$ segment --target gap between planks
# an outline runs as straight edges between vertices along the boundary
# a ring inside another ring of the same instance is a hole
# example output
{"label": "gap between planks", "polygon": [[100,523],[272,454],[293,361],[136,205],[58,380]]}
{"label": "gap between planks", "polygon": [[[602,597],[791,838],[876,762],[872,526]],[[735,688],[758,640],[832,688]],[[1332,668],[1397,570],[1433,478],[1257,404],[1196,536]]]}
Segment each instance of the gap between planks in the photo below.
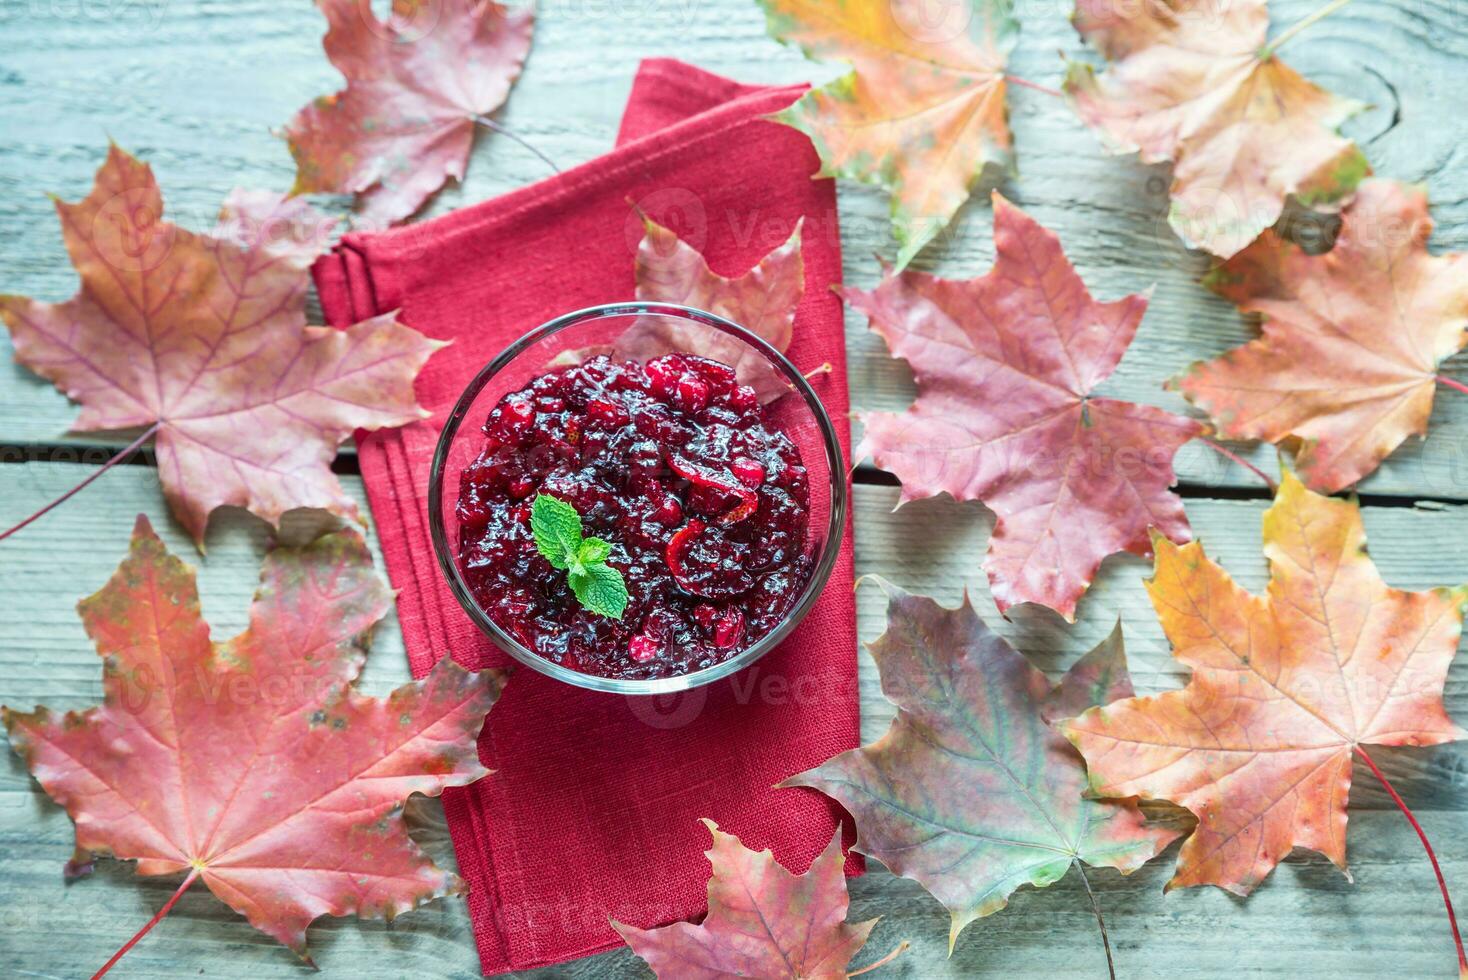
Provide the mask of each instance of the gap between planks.
{"label": "gap between planks", "polygon": [[[115,446],[78,442],[56,442],[6,446],[0,450],[0,466],[34,463],[59,463],[99,465],[113,458],[120,449]],[[1182,479],[1173,488],[1182,499],[1243,500],[1270,500],[1273,494],[1263,485],[1254,487],[1207,483]],[[1468,504],[1468,493],[1461,497],[1425,494],[1407,496],[1367,492],[1354,495],[1362,507],[1407,508]],[[895,488],[901,484],[897,476],[864,461],[852,471],[851,478],[854,485]],[[353,451],[338,452],[331,465],[331,471],[339,476],[361,476],[359,458]],[[130,458],[114,465],[155,468],[155,455],[150,445],[133,454]]]}

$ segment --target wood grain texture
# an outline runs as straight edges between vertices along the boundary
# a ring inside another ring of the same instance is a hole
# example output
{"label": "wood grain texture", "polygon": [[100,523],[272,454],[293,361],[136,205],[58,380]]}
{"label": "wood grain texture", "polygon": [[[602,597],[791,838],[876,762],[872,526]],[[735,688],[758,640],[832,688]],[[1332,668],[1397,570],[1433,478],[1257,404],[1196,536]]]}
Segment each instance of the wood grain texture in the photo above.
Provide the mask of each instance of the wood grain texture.
{"label": "wood grain texture", "polygon": [[[12,3],[0,7],[0,24],[22,40],[0,56],[0,236],[0,290],[58,300],[76,287],[46,193],[75,199],[85,193],[109,134],[155,166],[173,217],[190,228],[208,228],[223,195],[235,185],[285,189],[294,175],[284,143],[271,135],[298,106],[340,84],[318,48],[323,19],[311,6],[258,0],[115,0],[109,3]],[[1249,340],[1255,328],[1195,282],[1207,261],[1182,249],[1165,224],[1167,167],[1142,167],[1134,157],[1109,157],[1062,102],[1031,89],[1013,88],[1011,99],[1019,176],[1003,183],[1003,192],[1057,232],[1096,295],[1109,299],[1156,284],[1152,305],[1130,353],[1100,393],[1180,410],[1185,403],[1159,385],[1191,362]],[[566,167],[608,150],[639,58],[674,55],[749,82],[829,79],[840,67],[814,64],[767,38],[754,0],[551,0],[541,4],[534,51],[500,121]],[[1287,59],[1311,79],[1374,106],[1347,124],[1382,175],[1430,183],[1439,249],[1468,249],[1468,173],[1462,154],[1461,107],[1468,99],[1468,22],[1460,0],[1360,0],[1291,43]],[[1429,439],[1402,448],[1362,487],[1371,493],[1468,499],[1468,398],[1445,391],[1433,415]],[[62,438],[75,412],[51,387],[0,356],[0,445],[46,444]],[[1018,5],[1023,31],[1011,64],[1014,74],[1053,88],[1062,80],[1060,56],[1092,58],[1070,28],[1066,0],[1035,0]],[[446,189],[425,211],[434,215],[546,177],[545,164],[507,139],[480,139],[463,185]],[[842,184],[839,204],[848,284],[869,287],[879,272],[873,253],[893,254],[883,196],[863,186]],[[847,317],[855,408],[899,410],[912,399],[910,374],[855,315]],[[956,277],[980,274],[992,259],[989,210],[983,190],[916,265]],[[1195,442],[1178,456],[1181,479],[1199,487],[1256,486],[1254,477]],[[1275,25],[1291,24],[1314,8],[1316,0],[1278,0],[1272,6]],[[712,216],[742,235],[759,226],[758,201],[748,213]],[[1274,450],[1256,446],[1250,457],[1273,468]],[[82,436],[89,443],[122,445],[116,434]],[[1445,369],[1468,378],[1468,359],[1456,358]]]}
{"label": "wood grain texture", "polygon": [[[84,195],[110,135],[155,166],[175,221],[203,230],[232,186],[286,189],[294,176],[286,146],[271,134],[300,104],[341,84],[318,47],[324,21],[310,4],[255,0],[0,2],[0,180],[0,289],[58,301],[76,288],[47,194]],[[1375,976],[1452,977],[1446,924],[1416,839],[1377,787],[1358,779],[1351,808],[1352,885],[1322,858],[1296,854],[1245,904],[1212,889],[1162,895],[1170,854],[1128,878],[1095,874],[1123,976]],[[1157,286],[1136,343],[1103,393],[1179,410],[1184,403],[1159,387],[1168,375],[1252,337],[1255,328],[1195,283],[1205,261],[1182,250],[1165,226],[1167,169],[1106,156],[1066,107],[1040,92],[1015,88],[1011,102],[1020,173],[1002,191],[1054,229],[1099,298]],[[535,50],[500,120],[566,167],[609,149],[638,59],[669,54],[751,83],[827,79],[838,73],[768,39],[753,0],[541,0]],[[1462,0],[1359,0],[1292,43],[1285,57],[1311,79],[1375,106],[1348,125],[1382,175],[1430,182],[1438,249],[1468,250],[1468,185],[1461,108],[1468,98],[1468,20]],[[178,554],[191,555],[185,535],[168,519],[154,473],[142,465],[119,468],[66,507],[0,547],[0,703],[81,707],[100,696],[99,666],[72,607],[104,581],[125,549],[133,514],[146,511]],[[1121,618],[1140,691],[1181,684],[1141,585],[1145,562],[1110,558],[1071,628],[1046,611],[1021,607],[1007,624],[996,617],[978,568],[990,522],[981,505],[923,500],[891,514],[895,488],[856,488],[857,567],[955,604],[967,583],[982,614],[1054,676]],[[71,851],[71,825],[8,752],[0,780],[0,964],[8,975],[73,976],[97,965],[167,899],[172,883],[136,880],[129,865],[104,860],[94,878],[65,887],[58,868]],[[946,912],[917,886],[877,867],[852,885],[854,916],[882,916],[862,963],[907,937],[915,947],[880,975],[912,978],[1023,975],[1104,976],[1091,914],[1074,875],[1049,890],[1019,892],[1007,911],[970,927],[948,959]],[[48,385],[14,365],[0,339],[0,460],[32,462],[0,466],[0,526],[7,526],[74,482],[127,436],[63,436],[76,410]],[[326,976],[475,977],[479,971],[463,901],[449,899],[385,924],[332,919],[312,927],[311,942]],[[295,958],[200,890],[185,897],[155,934],[128,955],[116,976],[302,977]],[[1468,507],[1429,504],[1366,509],[1373,554],[1390,583],[1408,588],[1468,581]],[[1468,887],[1468,748],[1382,752],[1383,766],[1422,817],[1460,897]],[[1398,451],[1362,489],[1412,499],[1468,500],[1468,399],[1444,392],[1433,415],[1430,439]],[[199,573],[205,612],[220,635],[242,629],[268,531],[237,511],[216,519]],[[1209,551],[1251,588],[1265,581],[1258,532],[1264,501],[1192,498],[1186,508]],[[1090,59],[1067,24],[1067,0],[1026,0],[1012,71],[1041,85],[1059,86],[1059,52]],[[507,139],[480,139],[464,184],[438,195],[429,215],[478,201],[545,177],[545,165]],[[861,186],[839,188],[846,281],[868,287],[878,278],[874,253],[893,255],[883,196]],[[900,410],[912,397],[910,374],[852,314],[847,320],[853,401],[861,409]],[[952,277],[982,274],[993,257],[984,193],[916,264]],[[1205,498],[1209,488],[1258,487],[1254,478],[1195,442],[1179,455],[1179,474]],[[400,635],[392,621],[378,630],[362,688],[379,695],[407,676]],[[586,980],[649,974],[623,950],[529,975]],[[863,734],[877,737],[891,719],[869,657],[862,655]],[[444,863],[454,860],[436,802],[412,804],[419,839]],[[1460,657],[1448,681],[1449,710],[1468,723],[1468,658]],[[867,586],[858,600],[861,637],[881,632],[881,599]],[[1274,0],[1275,25],[1298,21],[1318,0]],[[758,227],[758,202],[747,213],[716,216],[733,230]],[[1468,360],[1455,358],[1446,371],[1468,379]],[[1272,468],[1273,449],[1260,447],[1250,457]]]}
{"label": "wood grain texture", "polygon": [[[1094,873],[1124,975],[1213,978],[1226,968],[1242,975],[1374,977],[1387,956],[1409,977],[1451,977],[1446,927],[1427,865],[1411,830],[1378,788],[1361,778],[1353,791],[1349,850],[1354,886],[1317,855],[1296,854],[1245,904],[1213,889],[1161,894],[1173,859],[1167,854],[1129,879],[1106,871]],[[74,613],[75,600],[99,587],[126,549],[131,514],[148,512],[170,547],[198,566],[204,610],[218,636],[240,630],[268,534],[262,522],[236,511],[215,518],[206,562],[191,555],[187,535],[168,517],[152,470],[131,465],[107,474],[95,489],[107,505],[61,509],[2,547],[8,615],[0,618],[0,703],[81,708],[100,696],[99,664]],[[1182,684],[1141,585],[1147,563],[1129,558],[1108,560],[1071,629],[1049,611],[1022,606],[1008,624],[997,617],[978,568],[990,521],[980,505],[925,500],[892,512],[894,488],[856,487],[857,574],[879,574],[955,605],[967,585],[981,614],[1054,677],[1121,619],[1138,688],[1144,694]],[[0,884],[0,959],[44,976],[72,976],[103,958],[165,901],[173,885],[136,879],[126,864],[103,860],[95,877],[66,887],[58,871],[71,849],[71,825],[9,753],[0,775],[0,840],[5,856]],[[918,887],[877,867],[852,885],[854,916],[884,916],[869,946],[871,959],[906,937],[915,945],[886,975],[917,978],[1048,974],[1095,978],[1104,967],[1080,882],[1072,877],[1046,891],[1021,891],[1008,910],[968,928],[951,959],[946,958],[947,913]],[[328,976],[474,976],[477,969],[464,903],[446,899],[404,916],[392,925],[324,919],[310,931],[318,962]],[[294,957],[202,891],[186,896],[154,935],[129,954],[118,976],[300,976]],[[1416,588],[1468,580],[1468,555],[1458,545],[1468,531],[1468,507],[1368,507],[1365,518],[1374,556],[1389,583]],[[1468,744],[1430,750],[1381,752],[1381,763],[1433,835],[1452,886],[1468,889]],[[1193,500],[1188,509],[1210,553],[1250,588],[1261,588],[1266,575],[1257,535],[1264,502]],[[31,498],[58,493],[85,468],[78,463],[6,466],[9,492],[0,501],[0,523],[14,519]],[[406,664],[394,621],[378,629],[362,687],[379,695],[406,678]],[[598,978],[647,975],[621,950],[526,976]],[[892,716],[869,656],[861,654],[863,737],[879,736]],[[454,861],[437,801],[418,800],[412,808],[418,837],[443,863]],[[869,642],[884,628],[881,594],[869,584],[858,592],[859,635]],[[1468,720],[1468,657],[1460,657],[1449,678],[1448,704],[1457,719]],[[360,500],[361,482],[349,477],[347,487]],[[294,533],[307,533],[307,521],[292,521]]]}

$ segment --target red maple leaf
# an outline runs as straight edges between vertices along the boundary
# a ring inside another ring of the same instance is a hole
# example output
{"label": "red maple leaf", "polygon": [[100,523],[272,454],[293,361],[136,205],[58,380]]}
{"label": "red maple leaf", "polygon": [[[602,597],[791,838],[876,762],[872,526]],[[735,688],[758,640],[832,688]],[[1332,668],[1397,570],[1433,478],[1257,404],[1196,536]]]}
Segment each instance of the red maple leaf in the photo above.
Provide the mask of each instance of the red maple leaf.
{"label": "red maple leaf", "polygon": [[870,456],[902,481],[902,502],[946,492],[958,500],[980,499],[998,516],[984,565],[1000,612],[1019,602],[1043,603],[1072,620],[1076,604],[1106,556],[1122,550],[1150,557],[1149,526],[1177,541],[1187,541],[1189,529],[1180,498],[1171,492],[1173,455],[1181,445],[1204,431],[1202,424],[1150,406],[1092,396],[1093,389],[1113,371],[1133,338],[1148,301],[1140,294],[1105,304],[1092,299],[1054,235],[995,193],[996,262],[988,275],[963,282],[907,271],[886,277],[874,290],[841,289],[848,302],[869,315],[873,329],[913,368],[919,396],[906,413],[864,412],[865,435],[855,457]]}
{"label": "red maple leaf", "polygon": [[168,552],[144,517],[138,518],[129,554],[107,585],[77,607],[103,661],[104,704],[60,717],[42,706],[28,714],[2,709],[11,744],[46,791],[74,820],[79,862],[98,852],[136,861],[139,875],[188,874],[178,894],[197,879],[256,927],[306,957],[306,927],[322,914],[390,918],[435,897],[464,890],[458,877],[437,867],[404,832],[401,803],[412,793],[431,795],[486,775],[476,753],[476,736],[502,685],[498,672],[467,673],[445,656],[427,677],[399,688],[383,700],[353,691],[371,629],[390,607],[393,595],[376,574],[362,537],[352,530],[329,534],[302,548],[278,548],[267,556],[246,631],[226,642],[212,642],[201,612],[192,569]]}
{"label": "red maple leaf", "polygon": [[393,0],[390,18],[383,24],[363,0],[317,0],[330,25],[323,42],[328,58],[347,79],[347,88],[301,108],[285,130],[298,169],[294,193],[348,193],[358,195],[361,221],[382,227],[410,216],[449,178],[462,179],[479,118],[502,106],[529,53],[534,15],[530,8],[512,10],[492,0]]}
{"label": "red maple leaf", "polygon": [[631,947],[660,977],[681,980],[719,980],[731,977],[747,977],[833,980],[846,977],[851,958],[862,948],[877,919],[847,925],[848,897],[844,878],[839,828],[828,846],[803,875],[796,876],[777,863],[769,850],[750,851],[734,836],[720,832],[712,820],[705,820],[714,841],[707,855],[714,870],[708,886],[708,915],[700,925],[681,922],[652,930],[611,922]]}
{"label": "red maple leaf", "polygon": [[[804,291],[804,267],[801,246],[802,217],[786,241],[738,276],[726,277],[713,271],[702,254],[672,231],[638,211],[645,230],[635,257],[636,298],[642,301],[678,304],[717,314],[753,332],[783,354],[792,342],[796,310]],[[743,341],[709,328],[658,315],[638,317],[613,343],[566,352],[553,363],[579,363],[595,355],[644,361],[672,352],[689,352],[734,366],[740,382],[755,388],[762,401],[770,402],[791,390],[765,357]]]}
{"label": "red maple leaf", "polygon": [[11,332],[18,360],[83,405],[74,431],[146,428],[156,435],[157,466],[162,488],[175,514],[198,542],[202,542],[210,513],[222,505],[239,505],[274,523],[289,508],[313,507],[356,518],[358,509],[329,469],[339,444],[355,430],[397,426],[427,416],[414,399],[413,378],[440,344],[396,322],[394,314],[381,315],[344,330],[306,326],[304,308],[309,266],[330,223],[304,204],[273,195],[236,191],[221,213],[222,237],[192,233],[163,220],[163,198],[149,167],[113,145],[89,196],[78,204],[56,201],[65,244],[82,281],[78,295],[58,305],[18,296],[0,296],[0,313]]}

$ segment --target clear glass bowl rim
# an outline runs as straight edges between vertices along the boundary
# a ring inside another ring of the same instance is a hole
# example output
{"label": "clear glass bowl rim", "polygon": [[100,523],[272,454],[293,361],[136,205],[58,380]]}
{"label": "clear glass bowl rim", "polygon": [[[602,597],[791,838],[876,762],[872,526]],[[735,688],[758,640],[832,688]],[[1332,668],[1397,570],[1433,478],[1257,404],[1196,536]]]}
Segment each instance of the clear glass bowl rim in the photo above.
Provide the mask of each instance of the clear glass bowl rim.
{"label": "clear glass bowl rim", "polygon": [[[848,505],[844,463],[837,434],[829,416],[808,380],[783,354],[750,330],[714,313],[676,304],[635,301],[592,306],[566,313],[536,327],[508,346],[474,376],[454,405],[439,436],[432,463],[428,493],[430,535],[438,563],[456,599],[477,627],[517,662],[573,686],[618,694],[657,695],[693,689],[738,672],[774,648],[803,620],[824,590],[841,548]],[[575,671],[543,658],[498,627],[472,596],[458,568],[443,519],[444,471],[452,444],[476,399],[490,380],[529,347],[561,331],[592,320],[645,314],[681,317],[734,336],[763,354],[798,392],[816,419],[827,457],[831,498],[829,520],[820,554],[803,593],[775,629],[735,657],[700,671],[664,678],[642,679],[609,678]]]}

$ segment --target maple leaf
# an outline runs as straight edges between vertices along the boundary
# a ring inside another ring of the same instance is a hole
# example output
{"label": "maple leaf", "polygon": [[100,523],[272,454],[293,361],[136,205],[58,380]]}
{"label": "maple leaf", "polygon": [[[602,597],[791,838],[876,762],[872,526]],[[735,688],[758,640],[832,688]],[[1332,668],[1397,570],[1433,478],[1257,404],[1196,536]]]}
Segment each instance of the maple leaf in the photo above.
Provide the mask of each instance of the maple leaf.
{"label": "maple leaf", "polygon": [[1080,862],[1130,873],[1165,848],[1179,833],[1167,828],[1147,826],[1134,800],[1083,799],[1087,779],[1079,756],[1046,719],[1131,693],[1119,629],[1078,663],[1057,689],[1004,639],[987,629],[967,600],[954,611],[883,582],[888,598],[887,631],[868,647],[880,671],[883,694],[900,709],[887,733],[878,741],[844,753],[781,785],[812,787],[838,800],[853,816],[859,833],[854,849],[882,861],[893,873],[916,880],[951,912],[950,949],[967,923],[1005,908],[1010,895],[1023,884],[1049,887]]}
{"label": "maple leaf", "polygon": [[850,926],[846,922],[848,900],[838,828],[832,841],[803,875],[795,876],[777,863],[768,849],[757,852],[746,849],[737,837],[720,832],[713,821],[705,819],[714,843],[706,854],[714,870],[708,885],[708,914],[700,926],[682,922],[655,929],[643,929],[611,921],[628,945],[662,977],[683,980],[720,980],[731,977],[830,979],[845,977],[851,958],[862,948],[877,918]]}
{"label": "maple leaf", "polygon": [[0,296],[0,314],[11,331],[18,361],[82,404],[74,432],[155,426],[158,474],[174,514],[201,545],[211,511],[222,505],[242,506],[274,524],[290,508],[313,507],[356,518],[358,510],[329,469],[337,447],[354,430],[398,426],[428,415],[415,402],[412,379],[439,344],[383,315],[344,330],[306,326],[304,311],[310,261],[328,223],[308,207],[273,196],[235,192],[220,217],[228,240],[192,233],[163,220],[162,197],[150,168],[113,145],[88,197],[78,204],[56,203],[66,247],[82,281],[78,295],[58,305],[17,296]]}
{"label": "maple leaf", "polygon": [[[787,240],[744,273],[729,279],[712,271],[702,254],[669,229],[642,214],[644,229],[635,257],[636,299],[643,301],[680,304],[713,313],[743,326],[783,353],[791,344],[796,310],[804,291],[804,269],[801,248],[802,218]],[[744,342],[716,331],[661,316],[640,317],[612,344],[563,353],[553,363],[578,363],[599,353],[621,360],[645,361],[672,351],[691,352],[735,367],[740,383],[754,387],[762,401],[770,401],[790,391],[789,385],[772,369],[768,360]]]}
{"label": "maple leaf", "polygon": [[358,219],[366,225],[385,226],[412,215],[449,178],[462,180],[478,120],[503,104],[529,53],[534,17],[530,8],[512,10],[493,0],[393,0],[388,22],[378,22],[369,4],[355,0],[316,0],[329,22],[323,44],[329,59],[348,81],[346,89],[317,99],[296,113],[285,132],[298,169],[293,194],[321,192],[358,195]]}
{"label": "maple leaf", "polygon": [[823,165],[816,176],[841,177],[879,186],[890,193],[892,226],[899,246],[897,268],[903,268],[953,217],[988,163],[1010,167],[1011,143],[1006,104],[1005,60],[1018,32],[1010,0],[948,5],[936,22],[924,0],[857,0],[836,4],[815,0],[761,0],[772,37],[798,45],[808,58],[849,62],[854,71],[807,94],[774,118],[809,135]]}
{"label": "maple leaf", "polygon": [[1169,0],[1165,3],[1116,4],[1110,0],[1077,0],[1074,21],[1077,31],[1114,63],[1100,78],[1089,65],[1072,64],[1064,87],[1081,119],[1096,130],[1112,153],[1138,152],[1143,163],[1174,162],[1169,223],[1185,243],[1223,257],[1232,256],[1278,219],[1290,194],[1309,207],[1329,207],[1350,193],[1371,169],[1358,148],[1334,130],[1362,106],[1316,87],[1278,59],[1266,43],[1268,16],[1265,0]]}
{"label": "maple leaf", "polygon": [[1296,444],[1298,469],[1309,487],[1330,493],[1367,476],[1410,435],[1426,436],[1440,361],[1464,346],[1468,321],[1468,255],[1431,256],[1425,247],[1432,230],[1425,190],[1385,180],[1368,180],[1343,213],[1340,232],[1331,252],[1313,256],[1271,231],[1211,274],[1207,284],[1246,312],[1263,316],[1262,337],[1211,361],[1194,363],[1185,375],[1170,383],[1212,416],[1224,436]]}
{"label": "maple leaf", "polygon": [[855,458],[868,455],[903,481],[901,503],[946,492],[958,500],[981,499],[998,516],[984,564],[999,611],[1025,601],[1045,604],[1069,619],[1103,558],[1120,550],[1150,556],[1149,526],[1156,526],[1172,539],[1187,540],[1189,529],[1180,498],[1168,490],[1173,481],[1172,459],[1178,447],[1205,430],[1199,423],[1156,408],[1092,396],[1093,388],[1111,373],[1132,340],[1148,301],[1138,294],[1108,304],[1094,301],[1062,251],[1058,238],[995,193],[996,262],[988,275],[967,281],[946,280],[910,271],[888,276],[873,290],[839,289],[848,302],[865,313],[894,354],[912,365],[919,392],[915,402],[905,413],[862,413],[865,434]]}
{"label": "maple leaf", "polygon": [[128,556],[108,583],[77,609],[103,660],[104,704],[60,717],[42,706],[31,713],[2,710],[11,743],[45,791],[73,817],[78,854],[105,853],[136,862],[141,876],[189,873],[185,886],[196,878],[256,927],[306,957],[306,927],[322,914],[390,918],[433,898],[464,890],[458,877],[435,866],[405,833],[401,804],[411,792],[432,795],[482,777],[475,737],[502,684],[500,673],[469,674],[445,656],[424,680],[402,686],[384,700],[359,695],[351,686],[361,667],[371,629],[391,606],[392,594],[375,574],[365,543],[356,531],[335,531],[302,548],[278,548],[267,555],[246,631],[224,643],[212,642],[201,613],[193,571],[166,549],[144,517],[139,516]]}
{"label": "maple leaf", "polygon": [[1364,530],[1356,504],[1316,495],[1287,470],[1263,524],[1264,552],[1271,566],[1267,595],[1258,598],[1240,587],[1194,543],[1180,548],[1160,538],[1149,593],[1176,658],[1193,670],[1184,689],[1115,703],[1065,723],[1064,732],[1087,759],[1092,790],[1105,795],[1130,795],[1177,802],[1198,816],[1197,830],[1184,842],[1170,887],[1212,884],[1245,896],[1297,845],[1321,852],[1344,871],[1348,800],[1354,754],[1364,755],[1364,745],[1435,745],[1468,736],[1448,718],[1442,699],[1445,678],[1459,641],[1467,591],[1462,588],[1412,592],[1388,588],[1365,552]]}

